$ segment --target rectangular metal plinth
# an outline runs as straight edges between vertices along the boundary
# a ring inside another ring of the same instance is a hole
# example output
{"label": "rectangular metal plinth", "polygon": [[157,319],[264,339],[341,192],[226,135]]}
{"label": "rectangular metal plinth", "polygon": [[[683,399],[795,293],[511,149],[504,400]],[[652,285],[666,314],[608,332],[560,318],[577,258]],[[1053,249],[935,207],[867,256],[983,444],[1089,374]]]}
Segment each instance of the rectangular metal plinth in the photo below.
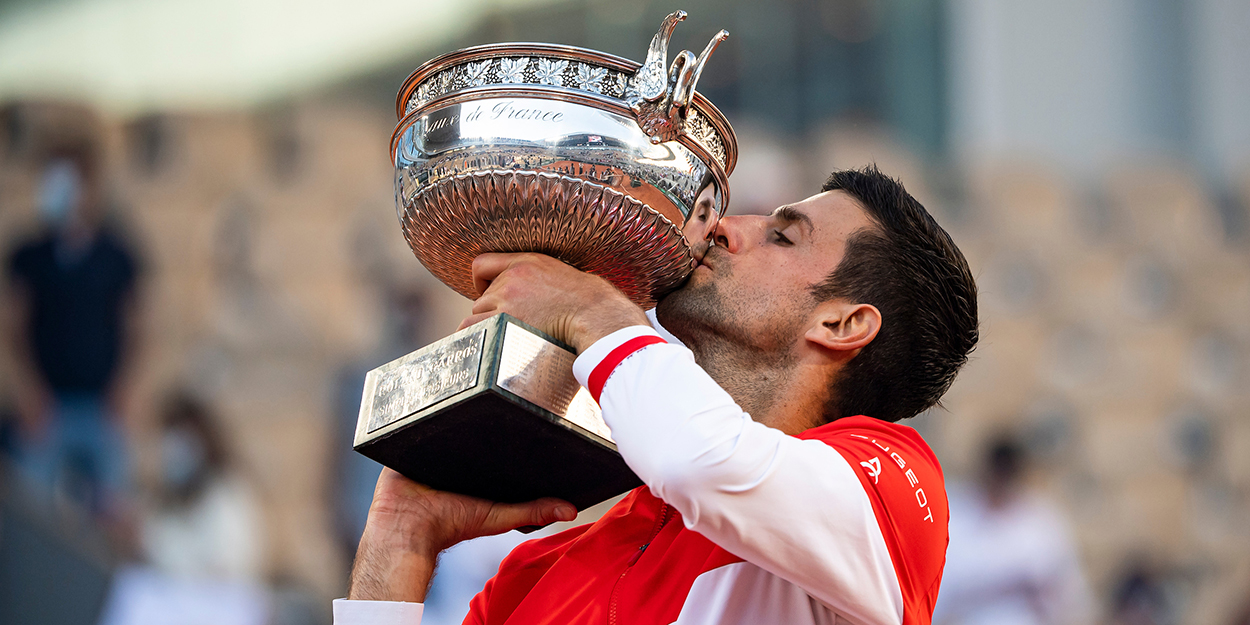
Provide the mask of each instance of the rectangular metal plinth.
{"label": "rectangular metal plinth", "polygon": [[596,403],[571,374],[575,355],[569,348],[509,315],[494,316],[367,373],[353,448],[359,452],[419,482],[438,489],[509,503],[557,496],[583,509],[642,484],[618,454]]}

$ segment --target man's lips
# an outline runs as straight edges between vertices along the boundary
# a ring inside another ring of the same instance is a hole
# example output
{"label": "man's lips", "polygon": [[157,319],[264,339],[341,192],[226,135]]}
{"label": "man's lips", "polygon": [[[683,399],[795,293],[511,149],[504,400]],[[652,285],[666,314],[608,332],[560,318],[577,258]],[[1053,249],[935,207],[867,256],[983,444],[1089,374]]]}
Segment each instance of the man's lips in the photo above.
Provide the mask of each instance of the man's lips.
{"label": "man's lips", "polygon": [[710,270],[714,270],[713,261],[712,256],[724,253],[722,249],[714,245],[708,249],[699,261],[699,266],[705,267]]}

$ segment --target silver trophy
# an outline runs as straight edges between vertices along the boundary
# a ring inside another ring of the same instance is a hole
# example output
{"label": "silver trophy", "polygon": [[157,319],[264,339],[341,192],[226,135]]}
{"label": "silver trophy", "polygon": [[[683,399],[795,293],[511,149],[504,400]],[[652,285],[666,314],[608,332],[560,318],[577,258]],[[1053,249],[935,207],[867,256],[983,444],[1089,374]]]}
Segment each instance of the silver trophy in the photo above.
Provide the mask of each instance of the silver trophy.
{"label": "silver trophy", "polygon": [[[485,252],[541,252],[606,279],[646,309],[688,277],[728,200],[728,177],[736,162],[736,140],[726,118],[694,88],[709,56],[728,33],[720,30],[699,56],[684,50],[669,65],[666,51],[673,28],[687,15],[680,10],[666,17],[642,64],[592,50],[551,44],[509,43],[473,47],[446,54],[423,64],[405,81],[397,97],[397,126],[391,141],[398,212],[404,235],[417,258],[440,280],[466,297],[477,298],[471,274],[472,259]],[[508,315],[495,316],[369,372],[366,380],[354,443],[355,450],[431,487],[510,503],[554,495],[584,508],[640,484],[619,455],[595,402],[572,376],[573,350]],[[696,216],[696,198],[711,193],[712,210]]]}

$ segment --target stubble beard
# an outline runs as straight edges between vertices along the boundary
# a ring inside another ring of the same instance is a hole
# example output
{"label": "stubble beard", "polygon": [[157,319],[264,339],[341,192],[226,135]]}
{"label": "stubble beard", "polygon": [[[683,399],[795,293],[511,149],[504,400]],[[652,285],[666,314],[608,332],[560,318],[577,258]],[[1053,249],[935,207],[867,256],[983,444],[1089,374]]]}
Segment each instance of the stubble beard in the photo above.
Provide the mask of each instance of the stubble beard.
{"label": "stubble beard", "polygon": [[[697,359],[706,369],[715,354],[724,352],[734,345],[748,345],[751,337],[744,335],[742,311],[737,310],[736,302],[729,299],[735,293],[723,292],[730,290],[734,280],[728,260],[724,259],[712,265],[702,265],[712,274],[700,276],[693,275],[683,286],[660,301],[656,309],[657,318],[664,327],[680,339],[695,353]],[[706,252],[710,260],[716,260],[719,250],[714,247]]]}
{"label": "stubble beard", "polygon": [[793,360],[792,347],[801,318],[778,319],[761,329],[753,330],[747,303],[743,301],[747,296],[724,292],[732,283],[732,272],[726,263],[709,266],[713,276],[688,283],[659,302],[656,311],[657,318],[664,328],[683,341],[694,354],[696,362],[734,398],[744,410],[759,419],[772,404],[776,393],[784,383],[784,377]]}
{"label": "stubble beard", "polygon": [[721,304],[721,295],[717,284],[713,281],[706,281],[696,286],[689,281],[679,289],[658,302],[656,309],[657,318],[663,327],[683,341],[693,351],[717,336],[719,328],[725,325],[725,311]]}

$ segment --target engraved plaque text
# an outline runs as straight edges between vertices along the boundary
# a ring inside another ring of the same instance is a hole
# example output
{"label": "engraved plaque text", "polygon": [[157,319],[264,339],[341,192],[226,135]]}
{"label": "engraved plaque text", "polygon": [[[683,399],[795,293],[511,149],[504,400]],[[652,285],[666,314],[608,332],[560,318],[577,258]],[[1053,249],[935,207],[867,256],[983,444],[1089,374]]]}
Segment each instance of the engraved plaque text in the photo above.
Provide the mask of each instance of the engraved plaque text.
{"label": "engraved plaque text", "polygon": [[476,385],[482,356],[486,328],[482,327],[475,332],[459,337],[450,337],[382,367],[375,387],[368,432],[373,432],[400,419]]}

